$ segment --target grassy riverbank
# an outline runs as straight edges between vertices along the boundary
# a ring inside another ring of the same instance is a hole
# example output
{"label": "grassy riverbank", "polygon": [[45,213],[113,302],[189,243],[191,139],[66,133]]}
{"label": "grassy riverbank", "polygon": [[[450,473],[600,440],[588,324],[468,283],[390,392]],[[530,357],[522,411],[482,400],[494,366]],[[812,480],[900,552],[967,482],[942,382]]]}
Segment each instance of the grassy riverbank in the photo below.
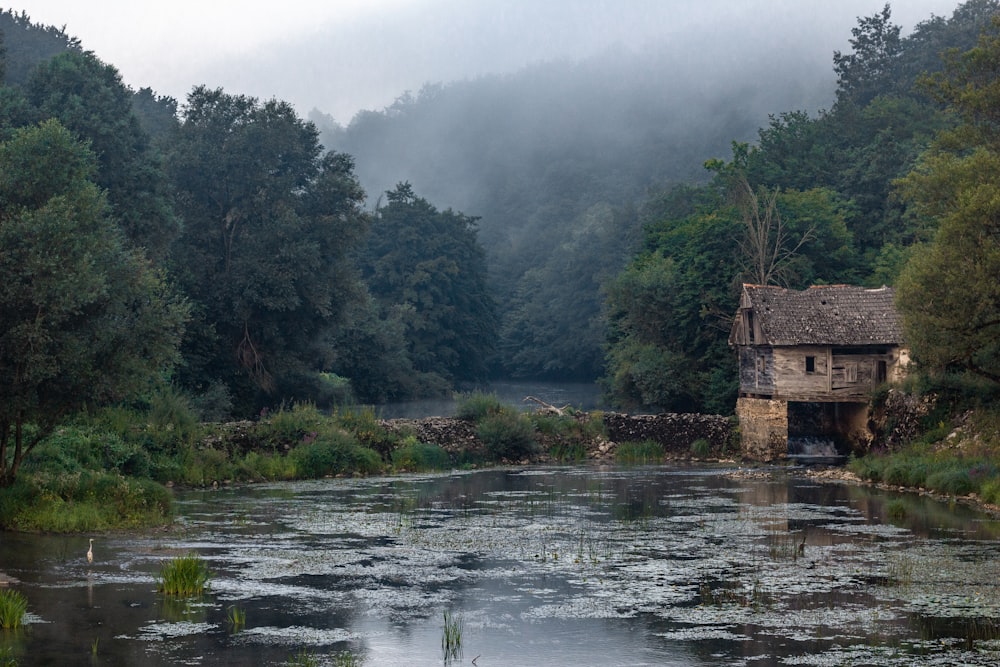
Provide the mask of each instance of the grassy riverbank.
{"label": "grassy riverbank", "polygon": [[[865,481],[928,491],[951,496],[965,496],[982,503],[1000,506],[1000,391],[990,383],[980,382],[966,376],[949,376],[941,378],[916,378],[897,391],[897,395],[904,393],[909,405],[916,406],[908,415],[890,414],[883,425],[882,444],[865,456],[851,459],[847,467]],[[883,406],[888,397],[882,395]]]}
{"label": "grassy riverbank", "polygon": [[447,447],[421,441],[405,428],[389,429],[370,408],[342,409],[325,414],[311,405],[296,405],[274,411],[258,420],[221,424],[200,423],[184,397],[168,392],[155,397],[145,409],[110,408],[70,419],[31,452],[12,487],[0,489],[0,527],[9,530],[72,532],[129,529],[169,524],[173,517],[169,486],[206,487],[229,484],[448,469],[545,458],[560,461],[583,460],[603,431],[600,415],[522,413],[502,404],[491,394],[471,394],[459,405],[459,414],[472,434],[461,447]]}

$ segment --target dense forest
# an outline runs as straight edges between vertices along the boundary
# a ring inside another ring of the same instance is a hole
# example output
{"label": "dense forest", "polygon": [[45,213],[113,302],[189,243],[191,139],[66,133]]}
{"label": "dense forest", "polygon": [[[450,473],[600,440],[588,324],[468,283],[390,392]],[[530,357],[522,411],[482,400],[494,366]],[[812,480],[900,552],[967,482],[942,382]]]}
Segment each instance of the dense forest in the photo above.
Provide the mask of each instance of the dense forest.
{"label": "dense forest", "polygon": [[0,13],[0,460],[10,438],[20,449],[24,424],[52,425],[67,411],[172,387],[188,396],[207,420],[253,415],[286,401],[371,402],[438,394],[491,377],[603,380],[610,402],[621,407],[732,412],[737,376],[726,339],[740,283],[897,285],[920,360],[942,367],[959,366],[997,379],[997,225],[991,197],[997,150],[994,59],[1000,54],[998,0],[969,0],[948,17],[930,17],[905,38],[886,9],[858,21],[846,53],[833,53],[834,90],[829,110],[781,110],[803,98],[803,90],[781,97],[781,71],[760,87],[723,79],[699,88],[654,79],[638,54],[530,67],[516,74],[427,87],[381,111],[361,112],[344,128],[317,111],[307,121],[282,100],[263,101],[199,84],[184,102],[124,86],[119,73],[63,30],[34,24],[26,14]]}

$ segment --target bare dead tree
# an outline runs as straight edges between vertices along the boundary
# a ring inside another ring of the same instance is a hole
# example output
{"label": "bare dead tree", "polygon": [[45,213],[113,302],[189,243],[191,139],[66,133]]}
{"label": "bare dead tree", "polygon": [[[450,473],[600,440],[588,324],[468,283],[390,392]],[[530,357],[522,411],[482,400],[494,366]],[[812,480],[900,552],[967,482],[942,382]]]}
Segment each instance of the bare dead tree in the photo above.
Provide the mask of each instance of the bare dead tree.
{"label": "bare dead tree", "polygon": [[816,226],[812,225],[796,240],[793,233],[783,221],[777,208],[778,188],[771,190],[761,186],[756,193],[745,177],[740,177],[736,186],[737,201],[742,214],[744,233],[740,243],[742,270],[747,282],[762,285],[779,284],[784,285],[788,283],[789,263],[803,246],[816,237]]}

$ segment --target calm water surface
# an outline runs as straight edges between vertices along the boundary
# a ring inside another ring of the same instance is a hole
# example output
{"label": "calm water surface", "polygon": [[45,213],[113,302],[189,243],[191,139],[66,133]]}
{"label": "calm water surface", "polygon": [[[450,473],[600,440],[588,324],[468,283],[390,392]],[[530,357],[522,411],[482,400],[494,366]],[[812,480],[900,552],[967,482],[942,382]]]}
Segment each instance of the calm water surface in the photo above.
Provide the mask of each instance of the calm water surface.
{"label": "calm water surface", "polygon": [[[965,507],[854,487],[816,483],[788,471],[658,467],[622,468],[566,467],[509,469],[407,477],[320,481],[178,494],[180,525],[171,531],[141,536],[96,536],[94,565],[86,564],[87,537],[0,535],[0,570],[17,578],[29,601],[29,624],[21,631],[0,636],[1,649],[24,664],[179,665],[281,665],[304,653],[329,666],[346,651],[363,665],[443,665],[443,614],[447,611],[462,622],[462,655],[451,664],[579,666],[594,665],[995,665],[1000,663],[1000,524]],[[175,601],[155,594],[155,577],[166,558],[194,552],[207,560],[215,575],[210,593],[199,600]],[[246,612],[246,626],[236,632],[225,619],[232,606]]]}

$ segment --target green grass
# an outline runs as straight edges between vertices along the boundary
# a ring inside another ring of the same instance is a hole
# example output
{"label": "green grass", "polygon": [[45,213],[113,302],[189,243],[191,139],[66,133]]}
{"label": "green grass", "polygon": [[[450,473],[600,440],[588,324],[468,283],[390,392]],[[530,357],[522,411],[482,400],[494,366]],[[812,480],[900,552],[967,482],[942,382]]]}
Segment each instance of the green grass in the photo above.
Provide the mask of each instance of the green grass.
{"label": "green grass", "polygon": [[0,628],[7,629],[18,629],[22,624],[24,615],[27,608],[27,599],[23,594],[18,591],[7,589],[0,589]]}
{"label": "green grass", "polygon": [[711,450],[711,446],[708,440],[703,438],[700,438],[691,443],[690,450],[691,455],[697,458],[703,459],[708,458]]}
{"label": "green grass", "polygon": [[985,452],[974,455],[962,455],[947,451],[933,451],[928,444],[911,446],[903,451],[879,455],[873,454],[849,460],[847,468],[866,481],[916,488],[925,488],[938,493],[960,497],[975,492],[987,502],[997,502],[1000,498],[1000,462]]}
{"label": "green grass", "polygon": [[157,590],[165,594],[180,597],[200,596],[206,590],[211,575],[206,562],[195,554],[178,557],[166,562],[162,567],[157,581]]}
{"label": "green grass", "polygon": [[663,461],[665,453],[663,445],[657,442],[650,440],[639,442],[622,442],[616,449],[615,454],[616,460],[620,463],[632,465],[642,465],[659,463]]}

